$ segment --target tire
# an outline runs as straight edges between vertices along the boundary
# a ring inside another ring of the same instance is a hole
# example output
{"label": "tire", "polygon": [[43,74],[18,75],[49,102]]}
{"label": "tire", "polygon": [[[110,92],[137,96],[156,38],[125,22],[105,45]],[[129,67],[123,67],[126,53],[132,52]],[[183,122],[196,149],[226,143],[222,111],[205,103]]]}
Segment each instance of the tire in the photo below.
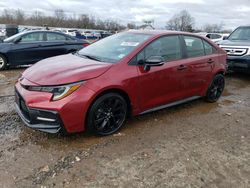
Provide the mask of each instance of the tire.
{"label": "tire", "polygon": [[73,49],[71,50],[70,51],[69,49],[68,54],[72,54],[73,52],[73,54],[77,52],[77,50]]}
{"label": "tire", "polygon": [[223,75],[221,74],[219,74],[215,76],[207,91],[206,98],[205,96],[206,101],[212,103],[218,101],[222,94],[224,90],[225,86],[225,79]]}
{"label": "tire", "polygon": [[7,60],[4,56],[0,54],[0,71],[5,69],[6,67],[7,69]]}
{"label": "tire", "polygon": [[104,136],[113,134],[114,133],[120,129],[125,123],[125,122],[127,115],[127,104],[124,98],[120,95],[116,93],[107,93],[109,94],[105,94],[100,97],[94,102],[90,108],[87,118],[87,129],[92,132],[93,132],[98,135]]}

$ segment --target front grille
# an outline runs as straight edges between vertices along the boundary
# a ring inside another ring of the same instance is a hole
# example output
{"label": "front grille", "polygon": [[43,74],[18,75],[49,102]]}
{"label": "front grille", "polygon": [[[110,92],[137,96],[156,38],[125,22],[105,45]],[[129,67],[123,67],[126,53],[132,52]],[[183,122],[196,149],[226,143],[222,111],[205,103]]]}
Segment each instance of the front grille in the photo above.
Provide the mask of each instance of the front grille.
{"label": "front grille", "polygon": [[227,52],[228,56],[243,56],[247,54],[248,50],[248,48],[233,48],[229,47],[231,48],[227,47],[221,47]]}

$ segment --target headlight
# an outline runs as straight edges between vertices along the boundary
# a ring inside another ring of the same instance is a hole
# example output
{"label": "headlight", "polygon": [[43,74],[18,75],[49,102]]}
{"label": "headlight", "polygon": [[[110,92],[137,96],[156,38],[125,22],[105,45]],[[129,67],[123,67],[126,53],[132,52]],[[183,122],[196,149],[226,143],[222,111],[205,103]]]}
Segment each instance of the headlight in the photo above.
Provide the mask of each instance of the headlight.
{"label": "headlight", "polygon": [[68,96],[78,89],[84,82],[79,82],[77,83],[70,84],[59,86],[51,86],[45,87],[41,86],[29,86],[25,88],[28,90],[33,91],[48,92],[53,94],[53,96],[52,100],[55,101],[60,100]]}

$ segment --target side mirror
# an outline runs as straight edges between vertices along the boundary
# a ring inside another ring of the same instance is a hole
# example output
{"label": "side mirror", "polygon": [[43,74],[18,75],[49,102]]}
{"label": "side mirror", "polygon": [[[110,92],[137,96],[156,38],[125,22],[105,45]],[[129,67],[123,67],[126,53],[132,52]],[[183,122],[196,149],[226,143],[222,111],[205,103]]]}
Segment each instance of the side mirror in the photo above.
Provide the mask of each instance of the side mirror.
{"label": "side mirror", "polygon": [[147,60],[146,58],[144,69],[145,71],[149,71],[151,66],[160,66],[164,65],[164,60],[162,56],[150,56]]}
{"label": "side mirror", "polygon": [[21,38],[16,38],[12,41],[16,44],[19,43],[21,40]]}
{"label": "side mirror", "polygon": [[223,40],[227,40],[228,38],[228,36],[223,36]]}

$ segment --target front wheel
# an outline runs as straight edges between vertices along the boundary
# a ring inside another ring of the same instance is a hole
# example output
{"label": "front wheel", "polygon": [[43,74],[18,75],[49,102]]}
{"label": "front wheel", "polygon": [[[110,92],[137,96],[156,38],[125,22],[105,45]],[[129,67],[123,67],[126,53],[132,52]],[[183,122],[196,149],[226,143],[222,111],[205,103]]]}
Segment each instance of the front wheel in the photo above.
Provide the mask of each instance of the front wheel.
{"label": "front wheel", "polygon": [[221,96],[224,90],[225,84],[225,79],[223,75],[221,74],[219,74],[215,76],[209,88],[208,89],[206,96],[206,101],[211,102],[211,103],[214,102],[218,101],[218,100]]}
{"label": "front wheel", "polygon": [[7,62],[6,58],[2,55],[0,53],[0,71],[5,69],[7,66]]}
{"label": "front wheel", "polygon": [[122,127],[125,122],[127,114],[127,104],[125,100],[121,95],[114,93],[109,93],[104,95],[103,95],[96,100],[90,108],[87,119],[87,123],[88,129],[99,135],[105,136],[108,135],[115,133],[117,131]]}

